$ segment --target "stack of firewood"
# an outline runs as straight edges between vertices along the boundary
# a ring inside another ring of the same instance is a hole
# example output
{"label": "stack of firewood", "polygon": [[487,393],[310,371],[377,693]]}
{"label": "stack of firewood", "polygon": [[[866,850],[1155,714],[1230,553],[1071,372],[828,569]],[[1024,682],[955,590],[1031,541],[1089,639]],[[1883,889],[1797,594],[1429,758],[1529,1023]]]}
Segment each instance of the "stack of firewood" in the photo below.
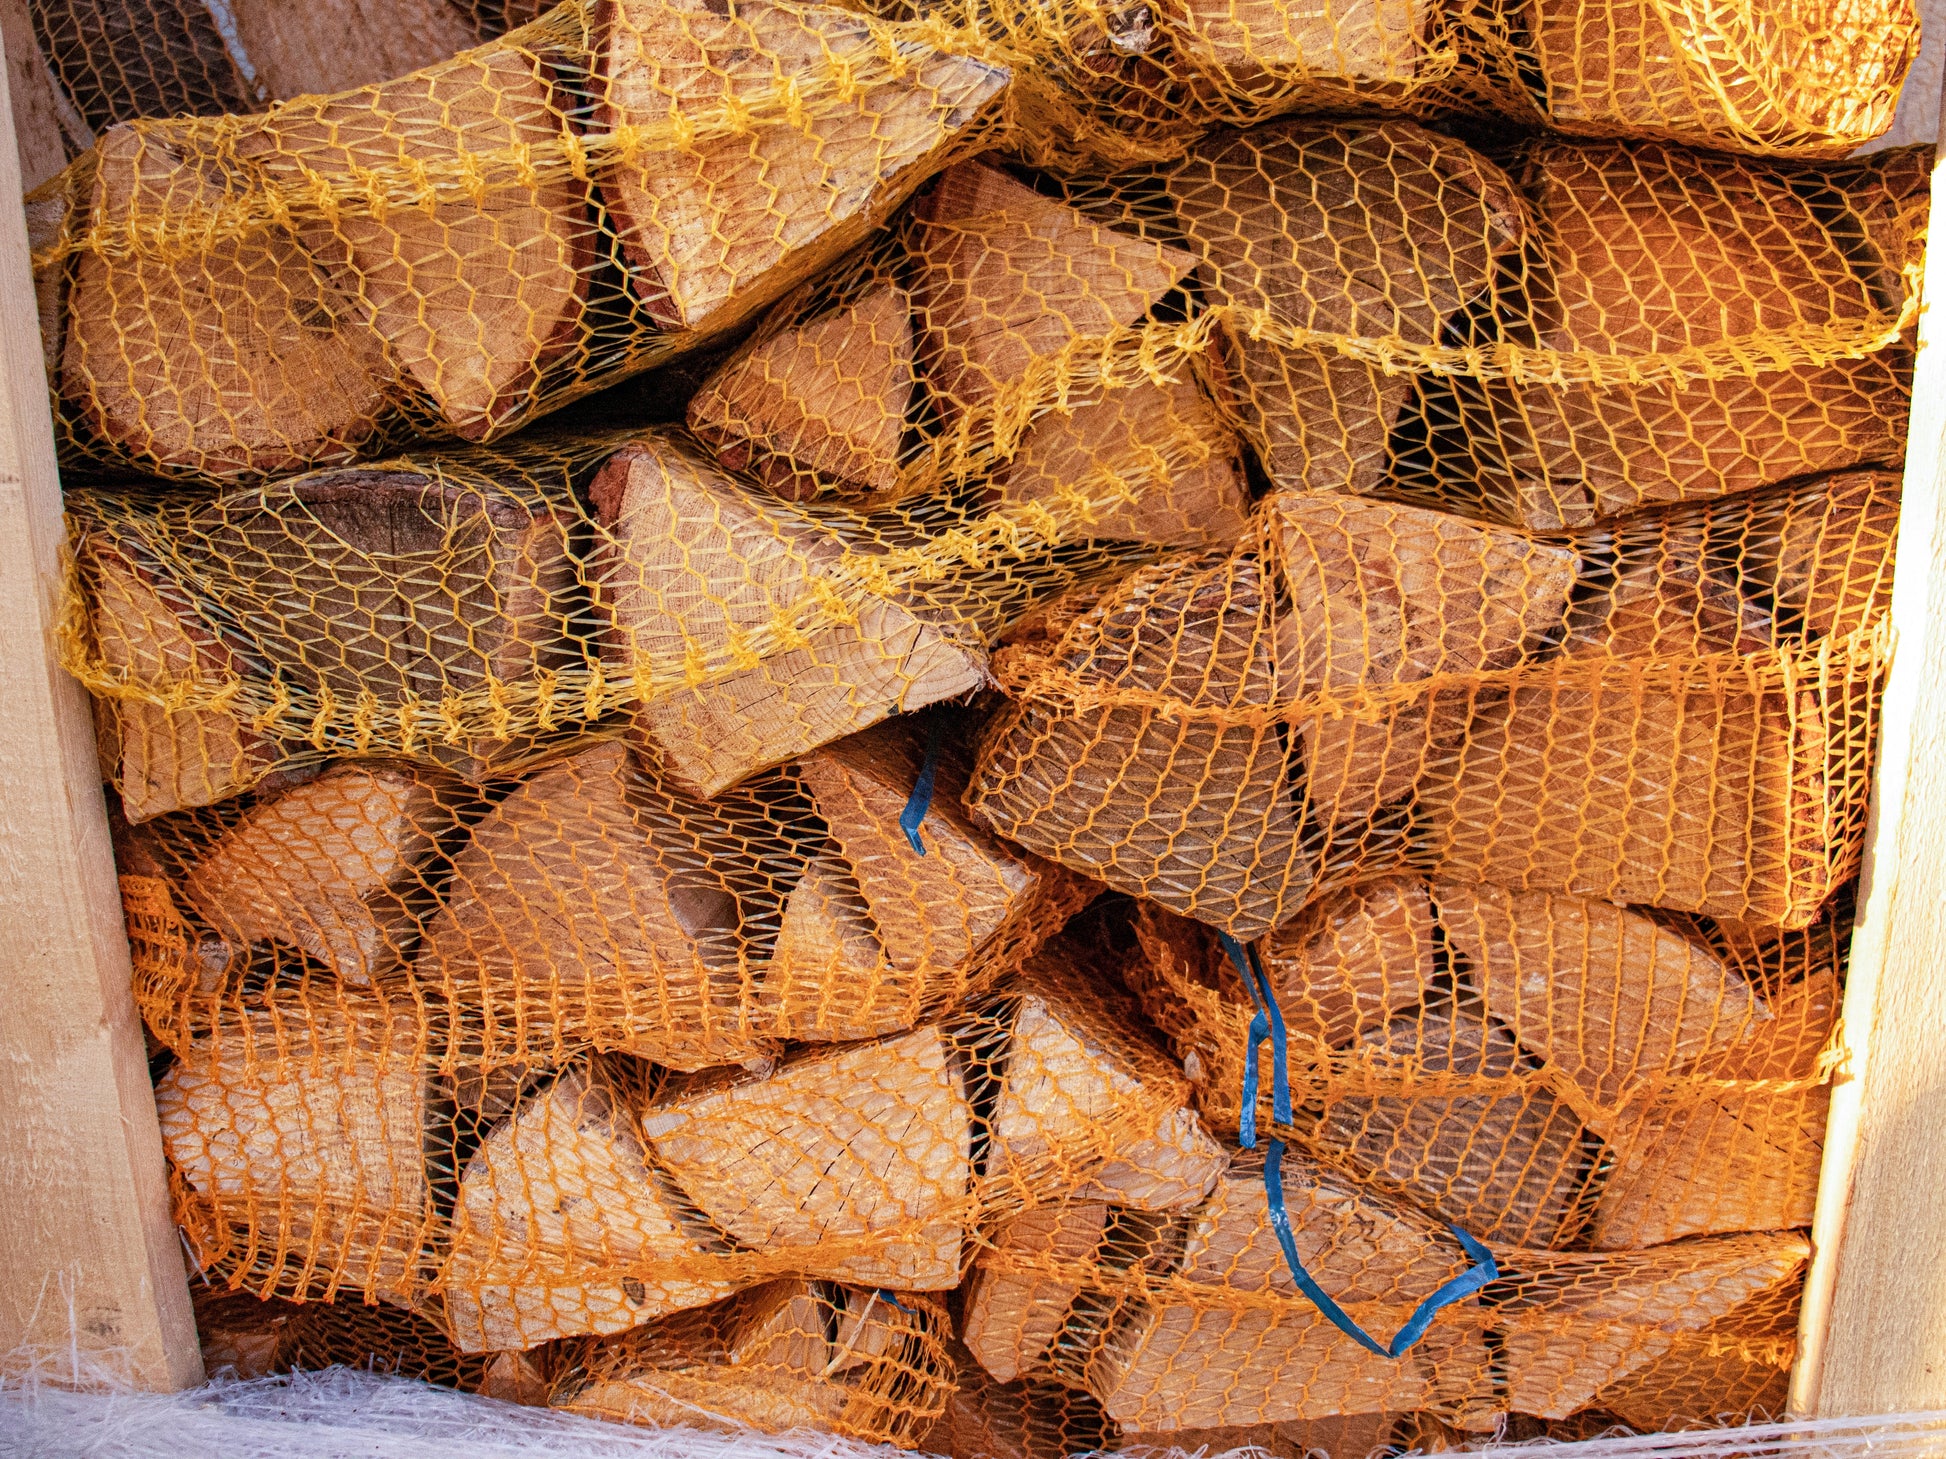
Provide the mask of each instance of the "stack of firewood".
{"label": "stack of firewood", "polygon": [[1843,157],[1887,125],[1914,34],[1899,6],[1822,30],[1719,15],[1707,46],[1662,4],[1420,6],[900,7],[886,18],[786,0],[447,7],[486,43],[394,79],[249,110],[288,88],[103,99],[96,144],[32,202],[49,375],[71,476],[66,663],[91,690],[163,1136],[210,1360],[249,1373],[350,1362],[623,1421],[825,1431],[977,1459],[1166,1445],[1331,1453],[1675,1425],[1780,1409],[1816,1189],[1886,640],[1928,167],[1914,149]]}

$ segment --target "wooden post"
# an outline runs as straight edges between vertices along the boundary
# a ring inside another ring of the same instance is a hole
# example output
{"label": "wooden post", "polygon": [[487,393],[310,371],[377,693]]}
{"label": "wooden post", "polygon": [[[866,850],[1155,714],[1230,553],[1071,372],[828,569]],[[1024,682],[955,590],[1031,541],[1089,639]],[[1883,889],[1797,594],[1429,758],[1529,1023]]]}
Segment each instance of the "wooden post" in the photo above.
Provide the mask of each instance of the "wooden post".
{"label": "wooden post", "polygon": [[[1946,1408],[1946,1242],[1940,1241],[1939,1191],[1946,1186],[1946,306],[1946,245],[1928,250],[1892,609],[1893,657],[1883,704],[1876,784],[1843,1015],[1845,1057],[1834,1086],[1813,1236],[1815,1253],[1806,1291],[1790,1403],[1793,1413],[1823,1417]],[[1934,165],[1931,217],[1946,223],[1946,167]],[[1924,19],[1929,34],[1946,28],[1946,2],[1927,0]],[[1940,105],[1928,96],[1903,103],[1936,129]],[[1941,86],[1936,61],[1928,79],[1915,71],[1914,84]]]}
{"label": "wooden post", "polygon": [[[57,665],[54,632],[60,592],[61,498],[23,211],[10,202],[0,210],[0,633],[0,1011],[0,1368],[37,1364],[43,1377],[81,1382],[98,1373],[161,1389],[193,1385],[203,1374],[178,1238],[169,1208],[161,1143],[137,1011],[86,695]],[[0,199],[21,196],[21,172],[11,108],[0,103]],[[6,0],[4,40],[10,51],[26,25],[23,0]]]}

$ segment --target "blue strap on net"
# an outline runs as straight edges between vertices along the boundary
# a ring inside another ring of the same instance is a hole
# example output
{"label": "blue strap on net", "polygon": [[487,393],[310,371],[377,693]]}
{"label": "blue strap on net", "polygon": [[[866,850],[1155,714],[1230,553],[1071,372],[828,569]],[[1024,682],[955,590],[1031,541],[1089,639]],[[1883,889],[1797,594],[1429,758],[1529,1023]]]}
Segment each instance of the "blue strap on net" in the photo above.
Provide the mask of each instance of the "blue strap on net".
{"label": "blue strap on net", "polygon": [[899,824],[916,854],[926,856],[926,849],[920,834],[920,828],[929,810],[934,791],[938,758],[943,744],[946,716],[936,711],[931,718],[926,748],[922,765],[907,803],[899,818]]}
{"label": "blue strap on net", "polygon": [[[1298,1289],[1335,1327],[1378,1356],[1397,1359],[1418,1342],[1440,1310],[1471,1295],[1498,1278],[1497,1264],[1486,1246],[1456,1226],[1448,1226],[1473,1266],[1444,1284],[1420,1303],[1388,1344],[1380,1344],[1319,1286],[1300,1262],[1284,1194],[1282,1166],[1285,1147],[1281,1139],[1272,1136],[1267,1145],[1264,1175],[1268,1214],[1288,1268]],[[1288,1078],[1286,1030],[1272,986],[1253,949],[1246,949],[1228,933],[1219,933],[1220,942],[1249,990],[1256,1009],[1248,1033],[1240,1123],[1240,1145],[1255,1149],[1259,1046],[1267,1036],[1273,1045],[1273,1118],[1282,1125],[1292,1122],[1292,1104]]]}

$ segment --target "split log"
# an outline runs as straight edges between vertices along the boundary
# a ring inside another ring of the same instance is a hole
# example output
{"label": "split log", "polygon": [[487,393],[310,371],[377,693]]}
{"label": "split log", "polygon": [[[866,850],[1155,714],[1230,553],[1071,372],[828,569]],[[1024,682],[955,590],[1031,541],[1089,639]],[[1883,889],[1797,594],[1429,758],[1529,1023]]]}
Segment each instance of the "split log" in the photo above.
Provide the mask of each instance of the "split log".
{"label": "split log", "polygon": [[1799,1294],[1786,1285],[1766,1292],[1701,1328],[1680,1332],[1662,1355],[1595,1393],[1590,1406],[1619,1418],[1640,1433],[1665,1433],[1700,1424],[1779,1421],[1785,1414],[1799,1318]]}
{"label": "split log", "polygon": [[[603,649],[610,659],[633,667],[640,697],[633,728],[674,782],[711,797],[741,779],[894,715],[965,693],[986,681],[984,654],[955,634],[950,619],[934,624],[904,591],[869,595],[841,620],[828,605],[839,598],[836,578],[863,570],[877,544],[862,532],[847,538],[834,522],[751,492],[666,438],[649,438],[626,447],[607,462],[591,490],[605,542],[601,550],[601,598],[613,624]],[[751,636],[778,633],[781,622],[799,630],[765,652]],[[697,664],[708,677],[695,684]]]}
{"label": "split log", "polygon": [[1037,704],[1030,695],[1012,701],[985,725],[967,804],[975,819],[1033,852],[1116,887],[1251,939],[1277,924],[1305,900],[1317,871],[1301,840],[1301,820],[1286,774],[1286,748],[1275,725],[1230,724],[1165,712],[1175,704],[1224,709],[1270,705],[1285,681],[1270,628],[1267,576],[1254,557],[1204,554],[1137,570],[1069,626],[1048,656],[1101,686],[1153,696],[1157,708],[1118,704],[1081,712]]}
{"label": "split log", "polygon": [[1512,667],[1537,636],[1561,625],[1579,564],[1573,551],[1425,509],[1337,497],[1281,494],[1265,504],[1290,602],[1292,677],[1300,693],[1400,683]]}
{"label": "split log", "polygon": [[440,62],[486,39],[461,5],[446,0],[334,0],[322,5],[310,0],[250,0],[231,11],[243,53],[248,56],[259,83],[273,100],[332,94],[388,81]]}
{"label": "split log", "polygon": [[176,136],[167,127],[115,127],[100,138],[87,226],[105,245],[134,229],[133,247],[126,253],[86,247],[73,262],[61,377],[65,408],[98,437],[151,469],[217,476],[271,475],[331,459],[348,460],[373,435],[390,408],[384,397],[385,365],[381,344],[321,279],[295,234],[274,223],[200,244],[195,235],[251,186],[246,176],[199,155],[186,127]]}
{"label": "split log", "polygon": [[508,1351],[490,1354],[476,1389],[480,1396],[525,1406],[546,1407],[552,1384],[547,1374],[547,1366],[542,1355]]}
{"label": "split log", "polygon": [[[1087,1385],[1122,1428],[1170,1433],[1185,1429],[1323,1419],[1342,1414],[1419,1408],[1484,1379],[1489,1359],[1476,1329],[1439,1322],[1403,1361],[1374,1357],[1342,1334],[1298,1293],[1268,1219],[1260,1158],[1246,1154],[1233,1164],[1206,1205],[1190,1219],[1176,1276],[1211,1290],[1206,1301],[1173,1286],[1115,1323],[1085,1365]],[[1285,1197],[1301,1261],[1320,1285],[1367,1326],[1390,1334],[1422,1299],[1472,1264],[1437,1223],[1298,1157],[1285,1156]],[[1289,1302],[1225,1301],[1226,1294],[1276,1293]]]}
{"label": "split log", "polygon": [[421,983],[453,990],[483,1023],[490,1047],[507,1040],[539,1058],[587,1044],[626,1051],[666,1066],[689,1069],[765,1055],[774,1046],[754,1028],[739,903],[761,876],[754,868],[724,868],[710,848],[760,837],[761,820],[727,834],[721,810],[695,804],[648,780],[621,743],[595,744],[528,777],[475,827],[470,842],[456,854],[446,907],[429,923],[417,968]]}
{"label": "split log", "polygon": [[944,1412],[917,1445],[922,1452],[954,1459],[1066,1459],[1077,1453],[1107,1453],[1120,1446],[1097,1402],[1087,1393],[1042,1378],[999,1383],[991,1380],[970,1355],[955,1350],[955,1391],[947,1398]]}
{"label": "split log", "polygon": [[[918,271],[916,287],[927,373],[949,431],[968,413],[995,406],[1025,383],[1037,362],[1050,361],[1073,341],[1096,338],[1134,325],[1186,277],[1195,260],[1178,248],[1115,227],[1034,190],[984,162],[965,162],[949,170],[916,207]],[[993,487],[1002,504],[1041,502],[1063,512],[1065,535],[1154,542],[1158,545],[1228,545],[1236,540],[1249,507],[1233,434],[1191,379],[1165,385],[1139,378],[1100,387],[1094,397],[1038,415],[995,473]],[[1049,384],[1013,408],[1037,408],[1053,390]]]}
{"label": "split log", "polygon": [[1532,63],[1538,68],[1539,98],[1549,124],[1563,131],[1657,136],[1712,149],[1839,158],[1888,129],[1899,85],[1917,47],[1917,13],[1904,0],[1885,0],[1848,12],[1842,26],[1820,31],[1770,24],[1761,12],[1741,11],[1708,17],[1644,0],[1623,0],[1592,11],[1572,0],[1540,0],[1528,17]]}
{"label": "split log", "polygon": [[[1393,1017],[1413,1007],[1432,990],[1437,972],[1432,901],[1422,878],[1401,875],[1382,878],[1329,895],[1260,943],[1259,952],[1289,1031],[1338,1049],[1383,1028]],[[1248,1007],[1250,997],[1232,968],[1220,963],[1214,970],[1233,1001]]]}
{"label": "split log", "polygon": [[254,1267],[271,1271],[281,1288],[331,1295],[341,1290],[362,1291],[366,1299],[413,1296],[422,1277],[416,1268],[429,1210],[423,1149],[428,1075],[414,1054],[420,1031],[412,1019],[370,1028],[343,1015],[317,1011],[300,1045],[275,1012],[252,1013],[188,1050],[156,1081],[156,1100],[164,1147],[187,1194],[187,1224],[192,1234],[251,1251]]}
{"label": "split log", "polygon": [[[1549,350],[1642,356],[1710,346],[1799,327],[1865,321],[1880,308],[1828,223],[1780,177],[1762,167],[1649,144],[1537,144],[1527,158],[1528,190],[1548,224],[1548,249],[1555,299],[1540,341]],[[1610,386],[1493,385],[1459,391],[1462,420],[1488,507],[1538,530],[1577,526],[1653,503],[1733,494],[1801,475],[1902,456],[1910,360],[1890,349],[1859,359],[1683,383]]]}
{"label": "split log", "polygon": [[[1110,1417],[1126,1431],[1172,1432],[1251,1423],[1329,1419],[1340,1414],[1428,1407],[1488,1384],[1491,1359],[1477,1332],[1437,1326],[1402,1359],[1380,1358],[1363,1349],[1305,1302],[1231,1309],[1171,1303],[1116,1331],[1090,1362],[1086,1378]],[[1367,1309],[1376,1323],[1402,1323],[1411,1309]]]}
{"label": "split log", "polygon": [[1515,1039],[1472,1004],[1431,999],[1360,1039],[1360,1044],[1407,1076],[1431,1087],[1381,1095],[1352,1094],[1357,1082],[1326,1091],[1322,1115],[1306,1139],[1357,1168],[1412,1194],[1421,1204],[1483,1241],[1545,1248],[1558,1237],[1584,1183],[1589,1162],[1582,1124],[1524,1063]]}
{"label": "split log", "polygon": [[991,1117],[986,1172],[1031,1199],[1103,1200],[1151,1211],[1195,1205],[1209,1194],[1226,1160],[1188,1106],[1189,1086],[1167,1055],[1145,1034],[1134,1001],[1121,994],[1111,967],[1073,940],[1062,940],[1027,962],[1002,1014],[1007,1024],[999,1091]]}
{"label": "split log", "polygon": [[921,769],[921,747],[911,725],[894,720],[800,757],[796,768],[829,832],[829,850],[815,853],[786,904],[778,948],[765,975],[763,999],[777,1009],[779,1033],[797,1039],[851,1039],[894,1032],[963,1002],[1027,956],[1085,902],[1089,892],[1076,878],[1053,866],[1015,851],[973,825],[960,805],[966,770],[951,750],[935,760],[935,791],[920,832],[926,851],[915,853],[899,823]]}
{"label": "split log", "polygon": [[949,1383],[944,1345],[945,1315],[924,1298],[791,1279],[772,1283],[700,1312],[687,1313],[592,1348],[585,1357],[588,1376],[554,1400],[555,1406],[600,1418],[637,1423],[780,1433],[803,1427],[866,1439],[909,1443],[939,1415]]}
{"label": "split log", "polygon": [[[339,310],[363,318],[386,343],[395,366],[456,434],[475,441],[500,433],[534,411],[545,367],[577,343],[594,258],[594,226],[587,218],[588,188],[548,155],[567,142],[566,121],[552,97],[547,62],[520,50],[501,47],[341,97],[299,101],[279,108],[240,133],[237,146],[273,184],[303,192],[363,193],[374,178],[409,176],[430,200],[298,218],[293,226],[342,299]],[[533,151],[538,172],[514,159]]]}
{"label": "split log", "polygon": [[279,1299],[262,1299],[248,1292],[223,1292],[205,1284],[191,1289],[195,1320],[206,1372],[213,1378],[226,1373],[235,1379],[246,1381],[271,1375],[281,1369],[287,1329],[304,1308]]}
{"label": "split log", "polygon": [[[237,717],[219,708],[169,709],[139,697],[97,701],[98,748],[128,820],[139,823],[173,811],[211,804],[247,789],[282,755],[278,747]],[[103,666],[132,684],[163,688],[185,682],[217,690],[244,677],[250,666],[208,628],[162,567],[141,545],[106,532],[84,532],[75,551],[90,598],[90,626]]]}
{"label": "split log", "polygon": [[856,296],[818,313],[804,313],[824,288],[812,284],[781,303],[758,335],[723,364],[691,398],[686,415],[691,430],[714,449],[720,463],[730,470],[748,470],[772,492],[788,500],[806,500],[828,492],[843,495],[890,492],[897,486],[902,441],[913,398],[915,349],[910,297],[894,284],[868,281]]}
{"label": "split log", "polygon": [[641,1124],[650,1149],[699,1211],[741,1245],[765,1251],[790,1251],[799,1271],[909,1290],[941,1290],[958,1284],[962,1231],[970,1214],[972,1114],[957,1065],[941,1032],[931,1026],[892,1039],[794,1055],[764,1078],[727,1070],[670,1077],[648,1105]]}
{"label": "split log", "polygon": [[1780,628],[1802,631],[1808,639],[1841,638],[1861,630],[1889,610],[1891,577],[1895,563],[1900,505],[1900,479],[1893,472],[1859,472],[1833,476],[1776,498],[1751,502],[1749,555],[1741,565],[1746,581],[1753,581],[1769,593]]}
{"label": "split log", "polygon": [[1433,885],[1441,925],[1454,952],[1466,960],[1461,976],[1484,1000],[1485,1011],[1526,1051],[1545,1060],[1554,1088],[1588,1127],[1607,1139],[1626,1123],[1622,1108],[1678,1068],[1754,1036],[1774,1020],[1764,995],[1706,948],[1638,913],[1579,897],[1441,882]]}
{"label": "split log", "polygon": [[1623,525],[1611,578],[1596,592],[1579,600],[1568,615],[1564,655],[1572,657],[1604,656],[1639,659],[1688,659],[1717,654],[1748,656],[1777,646],[1777,631],[1770,614],[1746,597],[1738,576],[1711,558],[1713,546],[1734,557],[1747,547],[1728,538],[1709,517],[1651,516]]}
{"label": "split log", "polygon": [[1036,361],[1049,360],[1073,340],[1101,337],[1134,324],[1188,275],[1196,260],[1181,249],[1113,227],[1038,192],[984,162],[967,161],[948,169],[914,208],[919,264],[915,293],[926,372],[949,428],[966,412],[986,407],[1023,380]]}
{"label": "split log", "polygon": [[1436,344],[1449,323],[1490,292],[1499,262],[1519,255],[1527,233],[1526,213],[1512,184],[1497,168],[1461,144],[1405,122],[1341,125],[1285,122],[1241,132],[1214,132],[1165,178],[1210,301],[1237,312],[1225,318],[1227,348],[1237,363],[1254,447],[1275,487],[1369,492],[1390,470],[1389,437],[1412,391],[1411,381],[1323,347],[1292,349],[1250,335],[1254,317],[1281,327],[1416,344]]}
{"label": "split log", "polygon": [[1161,386],[1147,380],[1102,389],[1099,399],[1043,415],[1030,426],[1014,457],[997,471],[992,485],[1001,506],[1042,503],[1063,521],[1063,536],[1148,542],[1162,547],[1230,547],[1242,536],[1251,505],[1235,436],[1191,377]]}
{"label": "split log", "polygon": [[1845,756],[1854,752],[1844,687],[1827,704],[1815,693],[1662,687],[1625,666],[1595,679],[1565,675],[1473,694],[1466,738],[1421,780],[1417,802],[1439,874],[1453,881],[1474,878],[1517,889],[1548,890],[1740,919],[1803,927],[1850,871],[1851,847],[1832,843],[1833,828],[1844,826]]}
{"label": "split log", "polygon": [[1650,1247],[1690,1235],[1807,1227],[1814,1213],[1830,1090],[1816,1079],[1819,1057],[1835,1029],[1841,995],[1837,971],[1826,967],[1776,996],[1771,1017],[1729,1048],[1699,1059],[1682,1071],[1701,1080],[1800,1081],[1809,1087],[1765,1089],[1671,1088],[1642,1097],[1623,1110],[1611,1142],[1616,1161],[1596,1207],[1590,1242],[1598,1249]]}
{"label": "split log", "polygon": [[370,694],[391,705],[411,697],[435,705],[452,696],[525,680],[570,662],[571,595],[580,577],[568,540],[578,512],[564,496],[540,494],[514,469],[492,477],[457,459],[328,470],[218,497],[191,510],[184,553],[202,579],[196,589],[220,600],[271,667],[312,694],[327,691],[342,704]]}
{"label": "split log", "polygon": [[[695,129],[702,135],[680,144],[648,147],[608,165],[600,179],[602,196],[618,230],[643,305],[654,322],[669,330],[716,334],[734,327],[859,242],[935,170],[942,158],[981,129],[1009,80],[1005,70],[914,44],[895,79],[885,75],[881,43],[863,19],[830,6],[800,10],[749,0],[714,6],[699,0],[608,0],[596,16],[600,73],[596,126]],[[781,76],[807,86],[803,116],[785,115],[771,95]],[[747,119],[735,132],[720,131],[725,114]],[[860,70],[862,84],[835,83],[833,69],[847,77]]]}
{"label": "split log", "polygon": [[968,1283],[962,1335],[964,1343],[988,1374],[1002,1382],[1014,1381],[1044,1367],[1070,1308],[1086,1289],[1088,1271],[1108,1229],[1112,1207],[1100,1202],[1076,1201],[1030,1208],[1013,1218],[996,1236],[995,1255],[978,1262]]}
{"label": "split log", "polygon": [[1409,82],[1419,74],[1421,61],[1431,61],[1427,39],[1433,11],[1418,0],[1331,0],[1317,8],[1296,9],[1272,0],[1169,0],[1161,15],[1177,56],[1217,68],[1231,85],[1302,78],[1303,84],[1337,93],[1347,83]]}
{"label": "split log", "polygon": [[408,958],[421,916],[432,901],[426,865],[458,825],[459,799],[439,782],[397,766],[345,763],[252,807],[204,853],[182,879],[182,891],[189,904],[218,935],[241,948],[260,941],[280,941],[320,961],[345,983],[366,984]]}
{"label": "split log", "polygon": [[718,1275],[713,1254],[728,1248],[668,1186],[668,1177],[648,1163],[629,1103],[610,1080],[572,1068],[488,1136],[460,1179],[445,1281],[447,1322],[462,1352],[524,1350],[565,1335],[615,1333],[675,1311],[705,1305],[733,1293],[737,1284]]}
{"label": "split log", "polygon": [[1507,1403],[1515,1412],[1561,1420],[1587,1406],[1596,1392],[1647,1366],[1674,1348],[1682,1332],[1702,1329],[1749,1300],[1798,1278],[1809,1252],[1809,1241],[1797,1232],[1705,1238],[1635,1254],[1553,1255],[1519,1287],[1520,1296],[1503,1308],[1499,1331]]}

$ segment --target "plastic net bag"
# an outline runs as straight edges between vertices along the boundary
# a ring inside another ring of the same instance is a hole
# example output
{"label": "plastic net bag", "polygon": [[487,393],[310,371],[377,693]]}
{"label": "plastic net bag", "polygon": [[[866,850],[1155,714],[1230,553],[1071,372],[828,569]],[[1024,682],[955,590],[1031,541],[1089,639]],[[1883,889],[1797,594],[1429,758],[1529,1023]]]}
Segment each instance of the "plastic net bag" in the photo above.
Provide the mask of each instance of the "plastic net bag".
{"label": "plastic net bag", "polygon": [[1853,474],[1634,518],[1624,531],[1553,541],[1388,503],[1296,494],[1269,498],[1240,548],[1143,567],[1111,588],[1061,600],[996,662],[1011,701],[985,727],[968,807],[1001,834],[1116,886],[1245,938],[1260,936],[1329,888],[1407,864],[1450,876],[1801,927],[1855,868],[1863,823],[1880,624],[1888,596],[1896,487],[1889,475]]}
{"label": "plastic net bag", "polygon": [[47,350],[69,456],[199,479],[244,479],[374,455],[415,435],[491,439],[585,391],[731,328],[854,244],[958,148],[978,144],[1006,87],[1006,73],[973,58],[937,52],[916,33],[833,10],[753,3],[734,13],[658,5],[564,6],[507,37],[415,73],[337,96],[302,98],[257,117],[119,124],[54,184],[66,211],[43,228],[37,255]]}

